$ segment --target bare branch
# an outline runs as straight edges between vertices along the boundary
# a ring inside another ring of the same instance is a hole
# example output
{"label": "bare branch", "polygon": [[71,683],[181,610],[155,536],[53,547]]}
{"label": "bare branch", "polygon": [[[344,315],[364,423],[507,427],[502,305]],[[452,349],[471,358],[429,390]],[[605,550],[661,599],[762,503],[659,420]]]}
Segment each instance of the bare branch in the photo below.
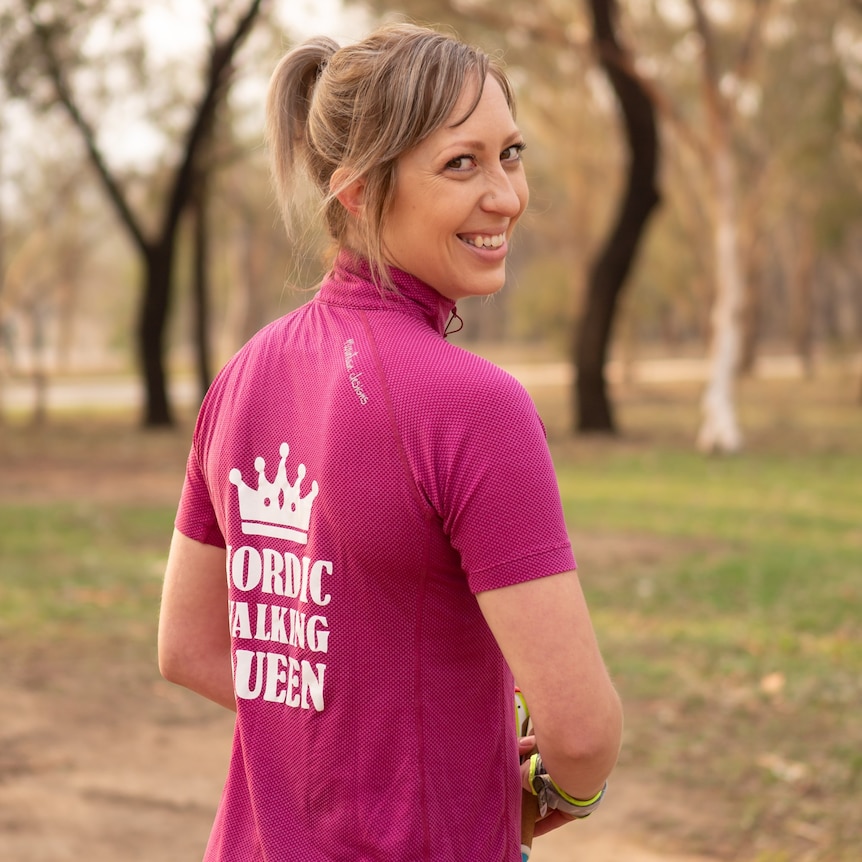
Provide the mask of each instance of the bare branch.
{"label": "bare branch", "polygon": [[183,160],[176,174],[163,227],[163,237],[171,235],[189,198],[193,184],[194,164],[200,147],[207,135],[208,128],[213,119],[218,102],[233,70],[233,60],[240,46],[250,31],[264,0],[251,0],[245,13],[239,20],[232,34],[222,42],[213,42],[209,63],[209,70],[206,86],[194,114],[194,120],[187,134]]}
{"label": "bare branch", "polygon": [[714,37],[711,23],[704,10],[702,0],[689,0],[695,19],[695,28],[701,38],[702,46],[702,68],[705,80],[710,87],[718,91],[720,76],[716,54]]}
{"label": "bare branch", "polygon": [[[511,13],[506,11],[501,12],[485,6],[470,8],[470,19],[498,32],[504,34],[516,31],[534,41],[557,47],[568,48],[585,55],[590,48],[589,40],[579,41],[573,37],[563,21],[553,18],[548,21],[540,21],[537,16],[531,16],[530,20],[514,20]],[[448,6],[457,14],[464,14],[456,2],[449,0]]]}
{"label": "bare branch", "polygon": [[[610,48],[605,41],[592,43],[574,39],[562,22],[554,21],[547,23],[534,20],[529,23],[518,23],[519,29],[532,40],[562,48],[566,48],[583,55],[590,51],[596,54],[600,63],[615,67],[621,72],[638,82],[654,105],[661,118],[671,126],[677,137],[691,149],[702,161],[706,159],[708,150],[706,142],[681,115],[658,81],[643,75],[636,67],[630,51]],[[487,26],[504,33],[513,27],[511,15],[483,7],[471,11],[471,15]]]}
{"label": "bare branch", "polygon": [[601,63],[609,67],[614,67],[638,83],[655,107],[660,116],[673,130],[676,134],[701,160],[705,159],[708,151],[707,143],[680,114],[673,101],[667,94],[658,81],[642,74],[636,68],[632,54],[629,50],[619,45],[619,37],[616,36],[617,46],[611,46],[604,40],[597,43],[596,48]]}
{"label": "bare branch", "polygon": [[692,150],[702,163],[706,161],[709,152],[706,140],[696,132],[690,123],[685,120],[672,100],[655,80],[640,75],[640,83],[662,118],[681,141]]}
{"label": "bare branch", "polygon": [[115,177],[110,170],[106,160],[97,142],[95,131],[81,112],[64,76],[55,52],[51,35],[47,27],[35,19],[32,13],[32,9],[28,9],[30,21],[41,48],[49,76],[54,86],[60,102],[81,134],[92,163],[95,168],[110,199],[137,246],[145,253],[149,244]]}
{"label": "bare branch", "polygon": [[[755,0],[751,20],[741,47],[739,57],[735,69],[735,75],[740,80],[744,80],[750,77],[758,50],[762,45],[761,37],[763,28],[769,9],[770,0]],[[862,0],[858,1],[862,4]]]}
{"label": "bare branch", "polygon": [[704,10],[702,0],[689,0],[695,19],[695,28],[701,39],[702,46],[701,61],[703,97],[709,124],[709,135],[714,139],[727,135],[731,114],[721,90],[721,75],[716,54],[716,46],[712,25]]}

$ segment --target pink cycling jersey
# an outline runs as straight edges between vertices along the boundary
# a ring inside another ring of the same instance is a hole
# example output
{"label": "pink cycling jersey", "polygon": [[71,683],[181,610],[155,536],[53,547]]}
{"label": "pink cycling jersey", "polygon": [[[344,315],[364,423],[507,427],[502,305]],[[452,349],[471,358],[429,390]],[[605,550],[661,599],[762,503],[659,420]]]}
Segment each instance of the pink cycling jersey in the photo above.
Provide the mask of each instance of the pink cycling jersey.
{"label": "pink cycling jersey", "polygon": [[506,372],[443,339],[453,303],[410,275],[392,270],[397,293],[375,286],[364,263],[342,252],[314,300],[263,329],[221,370],[200,410],[177,519],[177,529],[192,539],[225,548],[237,720],[228,775],[205,857],[208,862],[356,862],[360,860],[508,862],[519,860],[520,787],[511,673],[478,607],[474,594],[575,568],[543,426],[525,390]]}

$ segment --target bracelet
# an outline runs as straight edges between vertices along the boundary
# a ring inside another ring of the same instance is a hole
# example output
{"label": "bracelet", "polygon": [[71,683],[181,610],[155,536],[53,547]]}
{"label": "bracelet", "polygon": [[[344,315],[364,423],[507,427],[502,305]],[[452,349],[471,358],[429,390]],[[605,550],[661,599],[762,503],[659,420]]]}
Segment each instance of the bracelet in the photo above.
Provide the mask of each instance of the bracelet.
{"label": "bracelet", "polygon": [[547,773],[538,751],[530,757],[529,782],[533,793],[537,798],[540,817],[545,817],[549,810],[553,809],[579,819],[589,816],[600,804],[607,788],[607,781],[595,796],[588,800],[579,800],[571,796],[561,789]]}

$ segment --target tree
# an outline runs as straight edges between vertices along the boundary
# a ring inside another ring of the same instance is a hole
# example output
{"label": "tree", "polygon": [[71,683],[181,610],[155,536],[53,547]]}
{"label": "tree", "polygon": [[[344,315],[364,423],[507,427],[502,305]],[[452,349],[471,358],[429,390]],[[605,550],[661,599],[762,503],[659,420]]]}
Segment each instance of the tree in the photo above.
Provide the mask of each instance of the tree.
{"label": "tree", "polygon": [[[736,256],[743,294],[735,319],[743,318],[741,372],[758,371],[756,351],[764,347],[796,349],[805,367],[816,373],[818,354],[840,335],[829,327],[831,299],[844,292],[859,256],[849,238],[860,222],[859,161],[860,18],[840,0],[774,0],[770,5],[747,2],[703,3],[704,18],[698,23],[690,2],[631,6],[638,47],[662,121],[667,167],[664,175],[668,212],[684,231],[675,241],[690,268],[681,272],[679,255],[666,254],[660,262],[651,252],[640,269],[646,282],[636,290],[641,298],[660,284],[666,292],[676,285],[675,308],[682,310],[683,293],[710,309],[716,296],[716,213],[727,212],[718,205],[714,152],[716,143],[727,145],[736,178],[731,188],[736,214]],[[727,137],[712,134],[707,100],[714,97]],[[666,241],[669,222],[662,219],[650,252]],[[705,82],[706,44],[712,56],[711,84]],[[707,296],[693,286],[709,280]],[[732,407],[735,381],[731,376],[728,391]]]}
{"label": "tree", "polygon": [[[702,0],[687,0],[690,13],[689,35],[694,34],[698,48],[700,105],[703,116],[702,132],[685,119],[682,98],[669,99],[655,79],[647,84],[666,123],[696,155],[700,170],[708,179],[710,225],[712,243],[711,266],[714,273],[714,297],[712,303],[708,382],[702,398],[702,421],[697,438],[697,447],[703,451],[735,452],[742,446],[742,440],[735,409],[734,388],[742,354],[742,318],[746,296],[738,233],[740,220],[737,154],[734,136],[738,94],[751,76],[769,0],[755,0],[740,43],[732,47],[732,40],[720,40]],[[735,51],[736,56],[729,69],[722,68],[721,58]],[[734,6],[724,6],[735,27],[739,17]]]}
{"label": "tree", "polygon": [[[741,356],[741,319],[744,297],[743,273],[739,256],[737,187],[737,174],[731,134],[732,105],[722,92],[720,68],[712,25],[704,10],[702,0],[690,0],[696,28],[702,42],[701,61],[702,86],[708,133],[705,150],[713,185],[714,203],[714,251],[716,291],[712,314],[712,332],[709,381],[702,400],[702,422],[697,439],[698,448],[704,451],[735,452],[742,446],[742,438],[735,411],[733,388]],[[742,80],[749,75],[768,0],[755,0],[749,29],[740,51],[735,78]]]}
{"label": "tree", "polygon": [[[659,149],[654,110],[635,67],[633,55],[618,36],[618,0],[591,0],[583,4],[499,4],[479,0],[436,2],[412,0],[405,9],[423,20],[438,20],[442,10],[467,39],[473,34],[507,43],[506,62],[523,85],[519,107],[532,115],[541,131],[554,139],[549,145],[568,168],[555,167],[556,188],[541,191],[545,201],[552,196],[559,207],[573,207],[573,172],[583,185],[583,168],[573,157],[586,115],[577,116],[576,103],[564,89],[567,85],[582,88],[596,59],[604,70],[622,114],[629,165],[612,225],[590,269],[584,308],[572,323],[571,356],[577,370],[573,392],[577,431],[613,432],[615,428],[605,372],[620,296],[631,271],[648,218],[660,199],[656,183]],[[583,244],[567,211],[561,218],[543,224],[542,233],[554,236],[552,246],[577,249]],[[585,35],[584,14],[592,19],[592,56]],[[602,176],[602,199],[606,199],[616,177]],[[565,268],[572,270],[571,252]],[[581,278],[570,278],[570,282],[580,285]],[[557,307],[563,305],[563,297],[557,297]],[[571,200],[558,200],[563,193]]]}
{"label": "tree", "polygon": [[[62,165],[53,165],[54,171],[44,170],[44,176],[51,176],[50,196],[45,182],[40,192],[34,192],[27,224],[17,222],[15,249],[4,272],[4,324],[10,329],[1,331],[11,342],[0,346],[8,350],[9,371],[24,371],[32,386],[33,398],[32,424],[41,426],[46,420],[50,368],[67,363],[79,300],[82,265],[97,236],[96,222],[89,222],[83,217],[86,211],[75,175]],[[80,223],[91,225],[89,230],[81,230]]]}
{"label": "tree", "polygon": [[[137,328],[138,355],[146,396],[143,424],[149,427],[168,426],[175,422],[167,391],[165,331],[172,300],[176,248],[181,217],[200,184],[200,153],[212,130],[215,113],[230,83],[236,55],[258,16],[263,0],[249,0],[241,5],[223,1],[210,7],[209,37],[200,92],[187,111],[186,127],[179,135],[178,155],[169,175],[155,226],[147,230],[144,216],[133,208],[132,197],[117,170],[113,170],[93,120],[87,116],[86,99],[74,85],[88,66],[83,44],[98,16],[113,16],[110,25],[120,29],[136,13],[122,4],[107,7],[82,0],[69,0],[62,4],[45,0],[21,0],[16,31],[19,35],[3,68],[13,96],[61,106],[79,133],[91,165],[141,260],[142,280]],[[140,43],[129,48],[125,57],[139,83],[144,83],[140,60],[143,47]]]}
{"label": "tree", "polygon": [[[192,269],[191,273],[194,317],[194,340],[196,348],[198,385],[202,398],[212,381],[212,360],[210,342],[208,335],[210,315],[210,281],[209,276],[210,232],[208,223],[212,166],[210,152],[206,152],[197,160],[188,207],[192,230]],[[207,133],[205,137],[210,138],[211,134]]]}
{"label": "tree", "polygon": [[577,425],[580,432],[614,432],[615,426],[605,375],[608,350],[619,297],[626,282],[650,215],[660,200],[656,184],[659,150],[654,107],[634,67],[631,54],[622,44],[617,34],[618,9],[616,0],[589,0],[593,23],[593,38],[599,60],[616,94],[623,119],[630,158],[626,185],[615,222],[600,253],[591,267],[586,306],[576,333],[575,345]]}

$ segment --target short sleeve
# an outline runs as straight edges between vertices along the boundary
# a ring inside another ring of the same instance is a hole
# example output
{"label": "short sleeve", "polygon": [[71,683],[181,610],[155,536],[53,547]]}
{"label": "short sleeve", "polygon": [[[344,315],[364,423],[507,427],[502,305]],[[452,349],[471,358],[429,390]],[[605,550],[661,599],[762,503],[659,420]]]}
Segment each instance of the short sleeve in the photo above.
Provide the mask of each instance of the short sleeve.
{"label": "short sleeve", "polygon": [[458,553],[471,590],[475,593],[574,569],[576,565],[564,518],[558,484],[543,425],[530,396],[514,378],[491,364],[484,364],[469,375],[470,386],[451,387],[447,416],[435,428],[433,477],[427,477],[436,485],[432,492],[452,546]]}
{"label": "short sleeve", "polygon": [[185,478],[175,521],[176,528],[187,537],[200,542],[222,548],[226,546],[225,540],[218,523],[215,511],[195,444],[191,448],[187,462]]}

